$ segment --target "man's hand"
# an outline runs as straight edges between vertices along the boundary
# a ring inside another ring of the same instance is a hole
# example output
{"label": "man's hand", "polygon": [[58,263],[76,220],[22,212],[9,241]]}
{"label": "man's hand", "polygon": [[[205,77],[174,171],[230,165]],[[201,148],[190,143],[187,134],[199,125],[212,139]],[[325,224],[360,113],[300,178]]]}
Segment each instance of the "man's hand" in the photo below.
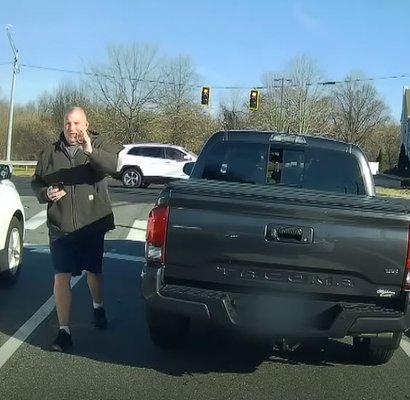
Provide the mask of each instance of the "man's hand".
{"label": "man's hand", "polygon": [[78,142],[82,147],[83,151],[87,154],[91,154],[93,149],[92,150],[91,139],[87,131],[85,130],[79,130],[77,134]]}
{"label": "man's hand", "polygon": [[66,193],[64,189],[61,189],[51,186],[47,188],[47,196],[51,202],[56,202],[66,195]]}

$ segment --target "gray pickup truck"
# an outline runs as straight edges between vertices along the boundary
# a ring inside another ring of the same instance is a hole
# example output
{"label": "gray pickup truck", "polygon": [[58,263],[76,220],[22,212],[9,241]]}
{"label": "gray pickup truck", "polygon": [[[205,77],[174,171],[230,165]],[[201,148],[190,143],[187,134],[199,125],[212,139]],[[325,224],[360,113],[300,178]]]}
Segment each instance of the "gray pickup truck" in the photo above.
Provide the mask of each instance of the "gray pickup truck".
{"label": "gray pickup truck", "polygon": [[165,346],[180,344],[189,332],[190,320],[199,316],[221,326],[234,326],[254,334],[268,335],[274,340],[287,346],[307,339],[353,337],[352,353],[355,359],[367,364],[386,363],[399,346],[403,333],[410,328],[409,294],[410,289],[409,210],[402,201],[375,196],[374,182],[365,156],[357,146],[328,138],[260,131],[222,131],[214,134],[205,145],[187,181],[169,183],[160,194],[148,218],[145,265],[142,272],[142,287],[150,336],[156,345]]}

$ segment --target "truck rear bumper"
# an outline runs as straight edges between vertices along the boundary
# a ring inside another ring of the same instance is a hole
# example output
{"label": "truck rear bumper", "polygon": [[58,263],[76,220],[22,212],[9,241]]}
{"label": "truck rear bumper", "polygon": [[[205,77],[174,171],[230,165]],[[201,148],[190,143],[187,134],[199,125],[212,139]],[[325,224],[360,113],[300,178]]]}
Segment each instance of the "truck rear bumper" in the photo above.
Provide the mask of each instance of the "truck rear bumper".
{"label": "truck rear bumper", "polygon": [[345,302],[325,300],[316,300],[286,295],[260,295],[219,291],[194,287],[166,284],[162,284],[162,269],[145,266],[142,273],[142,293],[148,307],[193,318],[200,318],[209,320],[218,325],[225,326],[234,326],[255,333],[274,336],[341,338],[347,336],[355,336],[391,332],[404,332],[410,328],[410,310],[405,313],[389,308],[380,307],[374,304]]}

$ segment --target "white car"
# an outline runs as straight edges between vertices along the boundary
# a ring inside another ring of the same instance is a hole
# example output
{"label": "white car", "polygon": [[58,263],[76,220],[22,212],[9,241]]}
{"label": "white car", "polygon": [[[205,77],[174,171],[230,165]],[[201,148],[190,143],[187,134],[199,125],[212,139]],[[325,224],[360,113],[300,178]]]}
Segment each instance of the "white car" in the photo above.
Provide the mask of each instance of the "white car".
{"label": "white car", "polygon": [[11,174],[11,170],[8,165],[0,164],[0,196],[1,200],[0,215],[0,280],[2,283],[11,284],[17,281],[22,263],[23,258],[24,228],[25,215],[23,206],[18,192],[15,186],[10,180]]}
{"label": "white car", "polygon": [[117,173],[114,177],[122,180],[123,185],[127,187],[146,187],[151,183],[165,183],[174,179],[186,179],[189,177],[183,171],[184,165],[189,162],[195,162],[197,159],[197,155],[187,150],[182,147],[170,144],[154,143],[138,143],[134,144],[126,144],[123,149],[119,152],[118,158]]}

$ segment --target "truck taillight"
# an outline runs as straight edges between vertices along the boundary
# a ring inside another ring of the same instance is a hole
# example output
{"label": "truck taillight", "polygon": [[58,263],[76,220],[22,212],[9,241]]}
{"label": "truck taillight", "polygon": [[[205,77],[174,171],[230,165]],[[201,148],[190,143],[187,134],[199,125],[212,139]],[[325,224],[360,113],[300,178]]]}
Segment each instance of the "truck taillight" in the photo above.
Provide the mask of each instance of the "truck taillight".
{"label": "truck taillight", "polygon": [[403,290],[405,290],[410,291],[410,232],[409,230],[408,239],[408,243],[407,256],[405,270],[404,278],[403,283]]}
{"label": "truck taillight", "polygon": [[168,221],[169,207],[165,205],[160,205],[153,208],[149,213],[146,233],[145,256],[147,260],[161,264],[164,262],[166,236]]}

